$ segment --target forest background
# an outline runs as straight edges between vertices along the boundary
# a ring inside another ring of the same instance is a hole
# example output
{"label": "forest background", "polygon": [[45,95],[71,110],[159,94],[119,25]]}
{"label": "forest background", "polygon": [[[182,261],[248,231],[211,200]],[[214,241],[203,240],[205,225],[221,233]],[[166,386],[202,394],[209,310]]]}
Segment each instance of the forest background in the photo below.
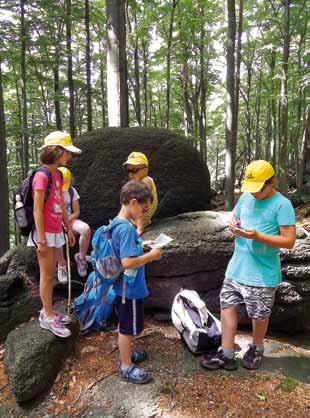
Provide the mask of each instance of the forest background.
{"label": "forest background", "polygon": [[[240,182],[243,169],[253,159],[268,159],[276,168],[280,190],[285,193],[290,189],[302,195],[303,185],[309,181],[306,168],[310,160],[310,110],[307,95],[309,88],[309,38],[307,0],[127,0],[32,0],[0,0],[0,186],[1,194],[0,217],[0,256],[18,239],[12,218],[11,202],[13,190],[30,169],[39,164],[39,148],[44,137],[53,130],[66,130],[74,137],[82,133],[109,126],[125,126],[164,127],[178,132],[196,147],[210,170],[212,183],[216,189],[225,178],[225,207],[231,209],[234,202],[234,186]],[[113,61],[113,51],[117,48],[118,62]]]}

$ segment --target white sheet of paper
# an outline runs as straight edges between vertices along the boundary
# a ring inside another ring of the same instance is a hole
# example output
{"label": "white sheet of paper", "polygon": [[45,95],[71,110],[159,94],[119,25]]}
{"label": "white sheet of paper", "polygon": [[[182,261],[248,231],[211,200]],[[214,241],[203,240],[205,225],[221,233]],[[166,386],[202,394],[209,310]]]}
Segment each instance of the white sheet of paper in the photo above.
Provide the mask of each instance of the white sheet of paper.
{"label": "white sheet of paper", "polygon": [[153,243],[149,245],[152,248],[161,248],[167,245],[172,241],[173,241],[173,238],[170,237],[163,233],[161,233],[154,241]]}

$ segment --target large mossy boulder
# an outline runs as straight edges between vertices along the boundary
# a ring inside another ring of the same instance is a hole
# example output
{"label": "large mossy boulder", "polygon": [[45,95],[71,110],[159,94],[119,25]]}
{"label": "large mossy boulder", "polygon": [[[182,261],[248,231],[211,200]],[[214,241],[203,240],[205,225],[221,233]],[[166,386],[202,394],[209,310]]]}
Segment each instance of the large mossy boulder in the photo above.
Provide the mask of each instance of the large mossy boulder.
{"label": "large mossy boulder", "polygon": [[[148,264],[146,268],[147,278],[150,294],[146,301],[146,307],[152,310],[156,309],[170,311],[175,294],[183,288],[196,290],[206,302],[210,310],[216,313],[220,312],[219,295],[228,262],[233,252],[234,246],[234,238],[227,228],[228,222],[231,215],[229,212],[212,212],[207,211],[184,214],[157,222],[149,228],[144,235],[144,239],[154,239],[161,231],[175,239],[165,250],[162,260]],[[297,240],[294,250],[281,250],[283,282],[277,290],[275,303],[270,322],[270,329],[281,331],[289,334],[310,331],[310,239],[304,236]],[[240,309],[239,315],[241,324],[250,324],[249,320],[244,309]]]}
{"label": "large mossy boulder", "polygon": [[5,254],[0,260],[0,341],[4,340],[9,332],[22,323],[28,321],[31,317],[36,316],[41,306],[41,303],[38,292],[38,285],[39,269],[34,249],[20,245]]}
{"label": "large mossy boulder", "polygon": [[131,151],[139,151],[145,153],[148,157],[150,165],[150,174],[154,179],[158,190],[159,204],[155,217],[160,218],[170,217],[182,213],[210,209],[211,192],[209,171],[196,149],[186,140],[182,137],[165,129],[149,128],[109,128],[84,134],[75,140],[75,144],[83,150],[82,154],[71,162],[70,167],[74,176],[74,183],[81,196],[81,219],[89,223],[92,228],[96,228],[106,223],[117,214],[119,207],[119,196],[121,187],[128,179],[122,165]]}
{"label": "large mossy boulder", "polygon": [[39,325],[38,321],[34,320],[11,332],[6,339],[5,350],[4,364],[10,387],[18,402],[24,402],[35,398],[50,387],[54,381],[59,371],[63,361],[73,349],[79,328],[76,319],[70,327],[72,334],[70,338],[62,339],[55,336],[49,331],[42,329]]}

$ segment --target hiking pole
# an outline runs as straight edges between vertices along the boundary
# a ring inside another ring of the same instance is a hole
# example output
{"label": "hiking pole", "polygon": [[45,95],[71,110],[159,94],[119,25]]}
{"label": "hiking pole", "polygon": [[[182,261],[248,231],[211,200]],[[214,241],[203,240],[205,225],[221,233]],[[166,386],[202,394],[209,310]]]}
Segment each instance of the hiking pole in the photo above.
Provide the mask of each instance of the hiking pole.
{"label": "hiking pole", "polygon": [[65,235],[66,247],[67,268],[68,276],[68,292],[67,309],[67,313],[70,314],[71,308],[71,270],[70,255],[69,244],[68,235],[67,231],[63,234]]}

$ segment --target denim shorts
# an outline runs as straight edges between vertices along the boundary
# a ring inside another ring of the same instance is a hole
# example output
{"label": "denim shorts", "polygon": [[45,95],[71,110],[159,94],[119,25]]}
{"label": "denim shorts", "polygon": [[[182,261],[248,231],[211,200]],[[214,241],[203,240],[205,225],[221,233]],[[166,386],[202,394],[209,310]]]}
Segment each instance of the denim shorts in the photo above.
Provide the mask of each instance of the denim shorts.
{"label": "denim shorts", "polygon": [[226,278],[221,289],[220,298],[221,309],[224,309],[233,306],[245,304],[247,312],[250,318],[256,320],[264,320],[268,319],[271,313],[274,302],[276,287],[265,287],[249,286]]}
{"label": "denim shorts", "polygon": [[126,299],[123,305],[121,296],[116,296],[115,305],[116,310],[118,318],[119,326],[119,332],[124,335],[128,335],[135,336],[139,334],[143,331],[144,327],[144,299]]}

